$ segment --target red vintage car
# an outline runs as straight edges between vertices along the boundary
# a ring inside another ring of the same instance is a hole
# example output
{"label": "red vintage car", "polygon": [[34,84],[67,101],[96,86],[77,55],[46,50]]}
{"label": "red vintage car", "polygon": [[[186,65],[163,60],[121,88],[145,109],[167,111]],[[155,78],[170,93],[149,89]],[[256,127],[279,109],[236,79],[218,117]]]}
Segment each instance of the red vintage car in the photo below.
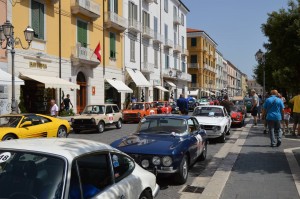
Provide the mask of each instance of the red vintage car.
{"label": "red vintage car", "polygon": [[153,101],[152,104],[154,108],[157,108],[157,113],[160,114],[170,114],[172,111],[172,107],[168,101]]}
{"label": "red vintage car", "polygon": [[153,108],[151,103],[147,102],[135,102],[137,103],[132,103],[126,108],[128,109],[123,110],[123,121],[124,123],[129,122],[139,122],[141,118],[142,118],[148,115],[157,114],[157,108]]}
{"label": "red vintage car", "polygon": [[245,114],[242,106],[236,105],[232,106],[231,107],[231,115],[232,123],[230,124],[235,125],[239,125],[241,128],[244,124],[245,120]]}

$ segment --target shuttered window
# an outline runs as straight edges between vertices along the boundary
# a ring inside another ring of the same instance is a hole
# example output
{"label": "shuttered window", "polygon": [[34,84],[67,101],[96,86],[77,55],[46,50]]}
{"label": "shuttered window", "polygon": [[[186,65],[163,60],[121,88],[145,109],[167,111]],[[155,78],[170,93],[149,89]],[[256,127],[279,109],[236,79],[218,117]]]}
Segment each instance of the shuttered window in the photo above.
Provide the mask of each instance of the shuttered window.
{"label": "shuttered window", "polygon": [[131,39],[130,42],[130,61],[135,62],[135,41]]}
{"label": "shuttered window", "polygon": [[34,37],[40,39],[44,39],[44,5],[40,3],[33,0],[31,2],[31,19],[32,29],[33,27],[35,34],[34,32]]}
{"label": "shuttered window", "polygon": [[158,68],[158,50],[154,49],[154,67],[157,68]]}
{"label": "shuttered window", "polygon": [[108,0],[108,9],[110,12],[114,12],[114,13],[118,14],[118,0]]}
{"label": "shuttered window", "polygon": [[144,63],[148,63],[148,47],[144,45],[143,48],[144,53],[143,56]]}
{"label": "shuttered window", "polygon": [[146,27],[150,27],[150,17],[149,13],[148,13],[144,11],[143,12],[143,26]]}
{"label": "shuttered window", "polygon": [[133,19],[137,21],[137,4],[136,6],[133,2],[129,2],[129,8],[128,6],[129,10],[128,15],[128,19],[131,20]]}
{"label": "shuttered window", "polygon": [[83,47],[87,47],[87,23],[83,22],[84,21],[77,20],[77,42],[82,44],[80,45]]}
{"label": "shuttered window", "polygon": [[116,57],[116,34],[111,32],[110,33],[110,58],[111,58],[115,59]]}
{"label": "shuttered window", "polygon": [[169,67],[169,55],[165,54],[165,69],[168,69]]}

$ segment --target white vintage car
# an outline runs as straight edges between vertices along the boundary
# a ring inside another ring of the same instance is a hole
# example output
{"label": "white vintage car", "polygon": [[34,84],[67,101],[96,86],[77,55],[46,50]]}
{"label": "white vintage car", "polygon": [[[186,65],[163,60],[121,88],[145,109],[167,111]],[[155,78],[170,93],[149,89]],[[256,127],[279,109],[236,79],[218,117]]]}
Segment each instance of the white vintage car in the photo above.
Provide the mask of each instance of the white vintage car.
{"label": "white vintage car", "polygon": [[158,194],[159,187],[156,183],[156,177],[151,173],[141,168],[131,157],[108,145],[97,142],[85,140],[60,138],[60,139],[49,138],[47,139],[29,139],[5,141],[0,143],[0,198],[15,199],[47,199],[51,198],[64,199],[90,198],[97,199],[108,198],[151,199]]}
{"label": "white vintage car", "polygon": [[200,125],[206,130],[207,136],[209,138],[217,138],[219,142],[220,142],[224,143],[226,134],[229,134],[231,123],[231,118],[224,107],[222,106],[210,105],[207,105],[203,106],[199,106],[195,108],[193,114],[197,119]]}

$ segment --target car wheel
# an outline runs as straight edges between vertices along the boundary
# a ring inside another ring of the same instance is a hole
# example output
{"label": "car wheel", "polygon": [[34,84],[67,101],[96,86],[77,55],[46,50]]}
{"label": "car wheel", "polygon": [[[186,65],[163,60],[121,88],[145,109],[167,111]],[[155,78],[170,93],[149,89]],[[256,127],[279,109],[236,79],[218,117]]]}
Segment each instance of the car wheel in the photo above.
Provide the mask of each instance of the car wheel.
{"label": "car wheel", "polygon": [[103,122],[99,122],[98,125],[98,130],[97,128],[98,132],[99,133],[103,133],[105,128],[105,124]]}
{"label": "car wheel", "polygon": [[140,199],[153,199],[153,197],[150,192],[151,191],[145,190],[141,193],[141,194],[139,198]]}
{"label": "car wheel", "polygon": [[118,129],[121,129],[122,127],[122,123],[121,119],[119,119],[116,125],[117,130]]}
{"label": "car wheel", "polygon": [[219,136],[218,141],[221,143],[225,143],[225,138],[226,140],[225,135],[225,130],[220,137]]}
{"label": "car wheel", "polygon": [[65,127],[64,126],[60,126],[58,129],[57,133],[57,137],[60,138],[66,138],[67,136],[67,131]]}
{"label": "car wheel", "polygon": [[184,184],[187,180],[188,176],[188,167],[189,167],[188,163],[188,159],[186,155],[185,154],[182,160],[180,165],[179,172],[176,177],[176,181],[180,184]]}
{"label": "car wheel", "polygon": [[12,134],[9,134],[5,135],[2,139],[2,141],[9,140],[16,139],[18,138],[14,135]]}
{"label": "car wheel", "polygon": [[200,161],[204,161],[206,159],[207,155],[207,143],[206,141],[202,152],[200,156],[199,155],[199,159]]}

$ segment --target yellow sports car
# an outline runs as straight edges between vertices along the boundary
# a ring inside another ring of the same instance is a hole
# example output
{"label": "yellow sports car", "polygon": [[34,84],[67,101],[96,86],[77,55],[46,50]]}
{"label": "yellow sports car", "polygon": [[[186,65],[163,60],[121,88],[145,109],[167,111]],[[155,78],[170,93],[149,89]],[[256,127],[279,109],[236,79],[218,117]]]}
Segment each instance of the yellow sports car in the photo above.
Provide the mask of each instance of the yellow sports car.
{"label": "yellow sports car", "polygon": [[70,126],[68,121],[44,115],[36,114],[12,114],[8,115],[4,115],[0,116],[0,140],[6,140],[22,138],[28,138],[49,137],[66,137],[70,131]]}

